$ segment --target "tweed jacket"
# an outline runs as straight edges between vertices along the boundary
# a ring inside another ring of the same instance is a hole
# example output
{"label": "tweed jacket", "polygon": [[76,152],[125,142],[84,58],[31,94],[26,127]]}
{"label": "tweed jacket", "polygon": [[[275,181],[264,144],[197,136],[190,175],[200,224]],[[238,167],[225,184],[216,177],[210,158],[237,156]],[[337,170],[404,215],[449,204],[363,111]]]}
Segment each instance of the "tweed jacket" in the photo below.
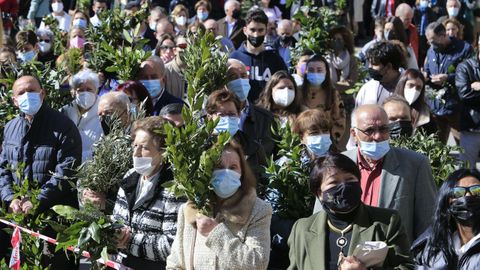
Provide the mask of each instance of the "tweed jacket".
{"label": "tweed jacket", "polygon": [[[414,269],[413,260],[409,251],[410,244],[406,236],[400,217],[396,211],[387,209],[372,207],[361,204],[354,219],[351,239],[348,249],[348,256],[351,256],[356,246],[367,241],[382,241],[386,243],[388,247],[388,252],[383,264],[381,267],[373,267],[368,269]],[[294,225],[288,241],[289,247],[289,255],[290,263],[289,270],[301,269],[302,270],[323,270],[327,269],[325,260],[326,236],[326,232],[328,228],[327,221],[327,213],[323,211],[312,215],[312,216],[298,220]]]}
{"label": "tweed jacket", "polygon": [[237,49],[238,49],[242,43],[246,40],[246,36],[243,32],[243,28],[245,25],[245,21],[240,19],[235,24],[230,35],[231,36],[227,36],[227,31],[228,27],[227,24],[226,17],[222,18],[223,19],[218,20],[218,33],[222,36],[231,40],[236,50]]}
{"label": "tweed jacket", "polygon": [[176,231],[176,222],[178,210],[185,200],[175,198],[173,194],[164,189],[160,184],[172,179],[172,175],[165,164],[158,177],[160,178],[155,187],[154,196],[149,200],[145,201],[143,205],[134,209],[134,205],[136,198],[136,192],[137,184],[141,176],[132,169],[127,174],[120,184],[117,198],[113,213],[113,219],[121,221],[130,228],[132,235],[130,242],[126,251],[128,255],[132,255],[139,258],[158,262],[164,266],[172,244]]}
{"label": "tweed jacket", "polygon": [[189,203],[183,205],[180,209],[178,217],[178,230],[172,248],[172,252],[167,259],[167,269],[176,270],[183,269],[194,270],[213,269],[244,270],[267,269],[270,251],[270,226],[272,209],[270,205],[256,196],[255,190],[251,189],[245,196],[238,196],[239,191],[225,202],[216,219],[219,223],[210,233],[207,238],[196,232],[195,219],[197,212]]}

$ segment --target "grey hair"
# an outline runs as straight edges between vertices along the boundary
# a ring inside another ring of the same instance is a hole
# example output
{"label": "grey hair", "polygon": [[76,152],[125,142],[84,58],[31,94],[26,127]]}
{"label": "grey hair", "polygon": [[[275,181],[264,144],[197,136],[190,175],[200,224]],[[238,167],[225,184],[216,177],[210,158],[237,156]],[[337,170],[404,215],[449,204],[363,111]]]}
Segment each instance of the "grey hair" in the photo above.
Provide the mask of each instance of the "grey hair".
{"label": "grey hair", "polygon": [[98,74],[89,69],[83,69],[77,73],[73,76],[70,82],[72,89],[74,89],[78,87],[82,84],[89,82],[92,82],[97,90],[99,90],[98,89],[100,85],[99,81]]}
{"label": "grey hair", "polygon": [[246,67],[246,65],[241,61],[237,59],[231,58],[230,57],[227,61],[227,67],[230,67],[232,64],[236,63],[242,66]]}
{"label": "grey hair", "polygon": [[226,12],[227,7],[230,5],[231,5],[235,4],[240,6],[240,2],[239,2],[236,0],[227,0],[224,4],[224,11]]}
{"label": "grey hair", "polygon": [[160,110],[159,115],[160,116],[165,116],[169,114],[177,115],[180,114],[181,116],[182,112],[183,104],[181,103],[173,103],[165,106]]}
{"label": "grey hair", "polygon": [[455,1],[459,7],[459,9],[460,9],[462,5],[461,1],[457,0],[447,0],[445,3],[445,5],[447,5],[449,1]]}
{"label": "grey hair", "polygon": [[115,108],[122,108],[129,109],[130,105],[130,100],[128,96],[124,92],[118,91],[112,91],[105,94],[100,97],[100,102],[104,100],[109,100],[110,105]]}
{"label": "grey hair", "polygon": [[446,30],[444,25],[438,22],[435,21],[429,24],[428,25],[425,31],[426,32],[432,32],[437,36],[444,35],[446,34]]}
{"label": "grey hair", "polygon": [[54,35],[52,31],[47,28],[40,28],[42,29],[38,29],[36,32],[37,37],[43,36],[44,35],[48,36],[51,40],[54,38]]}
{"label": "grey hair", "polygon": [[352,111],[351,116],[351,128],[356,128],[357,126],[357,119],[356,114],[359,107],[357,107]]}

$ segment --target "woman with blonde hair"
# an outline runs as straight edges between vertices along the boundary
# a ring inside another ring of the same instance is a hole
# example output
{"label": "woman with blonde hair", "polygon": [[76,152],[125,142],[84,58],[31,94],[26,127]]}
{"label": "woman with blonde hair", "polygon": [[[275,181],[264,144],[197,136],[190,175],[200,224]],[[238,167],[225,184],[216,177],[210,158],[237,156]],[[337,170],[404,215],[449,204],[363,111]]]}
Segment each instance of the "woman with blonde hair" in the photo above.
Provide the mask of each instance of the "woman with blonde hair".
{"label": "woman with blonde hair", "polygon": [[189,17],[189,13],[187,8],[183,5],[180,4],[175,6],[171,13],[171,18],[174,25],[174,28],[177,35],[183,35],[186,33],[188,24]]}

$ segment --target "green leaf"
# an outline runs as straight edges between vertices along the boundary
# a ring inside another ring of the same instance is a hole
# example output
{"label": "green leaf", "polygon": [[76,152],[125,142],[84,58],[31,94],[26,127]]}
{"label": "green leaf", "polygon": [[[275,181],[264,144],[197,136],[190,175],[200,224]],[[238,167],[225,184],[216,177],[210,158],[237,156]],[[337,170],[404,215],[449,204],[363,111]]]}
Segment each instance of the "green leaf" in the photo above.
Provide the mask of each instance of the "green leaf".
{"label": "green leaf", "polygon": [[74,219],[75,215],[75,214],[77,211],[78,210],[70,206],[64,205],[57,205],[52,207],[52,210],[61,216],[71,220]]}

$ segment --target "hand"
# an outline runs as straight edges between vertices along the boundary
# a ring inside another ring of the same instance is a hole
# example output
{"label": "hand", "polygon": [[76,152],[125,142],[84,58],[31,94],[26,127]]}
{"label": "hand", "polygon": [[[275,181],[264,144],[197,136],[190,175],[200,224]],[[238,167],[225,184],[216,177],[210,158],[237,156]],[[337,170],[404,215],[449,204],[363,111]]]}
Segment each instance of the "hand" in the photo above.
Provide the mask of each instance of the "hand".
{"label": "hand", "polygon": [[90,202],[94,205],[97,206],[101,209],[105,209],[106,205],[106,198],[105,194],[88,189],[84,189],[82,193],[82,201],[83,203]]}
{"label": "hand", "polygon": [[441,86],[448,78],[448,75],[446,74],[438,74],[436,75],[432,75],[431,78],[432,83],[436,84]]}
{"label": "hand", "polygon": [[29,211],[33,208],[33,204],[31,202],[28,198],[23,198],[21,202],[21,207],[22,211],[24,214],[28,214]]}
{"label": "hand", "polygon": [[207,238],[210,233],[218,224],[214,219],[202,215],[196,218],[197,231],[202,235]]}
{"label": "hand", "polygon": [[22,212],[21,201],[20,199],[13,199],[9,206],[9,213],[20,213]]}
{"label": "hand", "polygon": [[130,243],[131,235],[130,228],[126,226],[123,227],[117,231],[117,236],[116,234],[117,240],[117,247],[121,249],[123,248],[127,248],[129,241]]}
{"label": "hand", "polygon": [[471,88],[475,91],[480,91],[480,82],[475,82],[471,84]]}
{"label": "hand", "polygon": [[367,270],[367,269],[363,263],[355,257],[353,256],[348,256],[343,259],[339,267],[340,270]]}
{"label": "hand", "polygon": [[169,62],[175,58],[175,55],[164,55],[160,57],[164,63],[165,64],[169,63]]}

